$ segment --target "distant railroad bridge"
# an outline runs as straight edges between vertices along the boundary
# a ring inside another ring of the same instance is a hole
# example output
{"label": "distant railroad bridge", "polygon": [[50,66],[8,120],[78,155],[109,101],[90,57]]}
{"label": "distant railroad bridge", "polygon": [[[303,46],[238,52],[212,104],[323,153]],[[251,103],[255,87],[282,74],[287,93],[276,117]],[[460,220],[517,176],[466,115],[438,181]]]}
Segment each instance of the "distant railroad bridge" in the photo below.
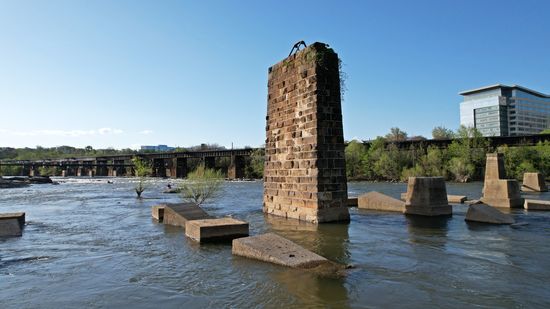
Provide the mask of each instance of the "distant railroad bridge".
{"label": "distant railroad bridge", "polygon": [[[193,151],[179,152],[149,153],[74,158],[35,160],[0,160],[0,172],[3,166],[22,166],[21,176],[39,176],[38,167],[56,167],[61,169],[63,176],[126,176],[133,175],[133,167],[132,158],[137,157],[149,161],[152,167],[152,176],[157,177],[186,178],[188,171],[188,159],[199,159],[207,168],[215,168],[215,158],[229,157],[231,161],[227,172],[228,178],[233,179],[244,178],[244,171],[246,162],[245,158],[250,156],[255,149],[250,147],[245,149]],[[507,145],[511,147],[524,146],[533,146],[540,142],[550,142],[550,134],[533,135],[506,137],[486,137],[491,148]],[[430,146],[440,148],[446,148],[452,143],[453,139],[434,140],[411,140],[395,142],[386,142],[386,146],[391,144],[400,149],[406,150],[412,147],[426,149]],[[364,141],[364,145],[369,148],[372,141]]]}
{"label": "distant railroad bridge", "polygon": [[195,151],[181,152],[147,153],[90,157],[55,159],[33,160],[0,160],[0,169],[4,166],[18,166],[22,167],[21,176],[39,176],[39,167],[53,167],[60,168],[62,176],[126,176],[133,175],[133,167],[132,158],[137,157],[147,161],[151,164],[153,177],[186,178],[188,171],[188,159],[199,159],[208,168],[215,168],[216,158],[225,157],[229,157],[231,161],[227,171],[228,178],[233,179],[244,178],[245,161],[245,157],[250,156],[255,149],[249,148],[244,149]]}

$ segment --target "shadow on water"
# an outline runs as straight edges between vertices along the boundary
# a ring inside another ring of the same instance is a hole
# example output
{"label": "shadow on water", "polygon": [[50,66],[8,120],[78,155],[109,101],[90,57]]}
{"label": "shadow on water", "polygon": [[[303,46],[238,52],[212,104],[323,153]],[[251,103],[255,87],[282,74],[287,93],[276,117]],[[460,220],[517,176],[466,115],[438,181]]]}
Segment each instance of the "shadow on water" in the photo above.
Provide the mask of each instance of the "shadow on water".
{"label": "shadow on water", "polygon": [[[320,225],[302,222],[296,220],[267,215],[263,216],[270,231],[280,235],[336,263],[345,264],[349,263],[350,255],[348,246],[349,242],[348,223],[327,223]],[[304,270],[279,267],[280,271],[273,272],[272,277],[284,287],[303,304],[324,306],[329,305],[344,308],[349,307],[349,301],[348,292],[345,286],[345,278],[333,278],[324,276]]]}

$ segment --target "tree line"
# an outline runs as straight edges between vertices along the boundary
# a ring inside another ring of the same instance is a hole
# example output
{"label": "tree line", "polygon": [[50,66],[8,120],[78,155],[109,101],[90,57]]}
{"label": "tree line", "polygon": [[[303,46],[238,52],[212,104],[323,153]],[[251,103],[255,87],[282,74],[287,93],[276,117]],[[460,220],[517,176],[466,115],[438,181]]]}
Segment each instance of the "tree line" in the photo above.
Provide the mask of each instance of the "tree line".
{"label": "tree line", "polygon": [[407,139],[407,134],[397,128],[392,128],[389,134],[384,137],[378,137],[368,147],[359,141],[350,141],[345,149],[347,175],[350,180],[395,181],[404,181],[413,176],[442,176],[448,180],[462,182],[482,179],[484,174],[486,154],[499,151],[505,154],[505,166],[508,177],[521,180],[524,172],[540,172],[548,176],[550,172],[550,142],[539,143],[535,146],[511,147],[504,146],[494,149],[477,129],[461,126],[456,132],[442,127],[434,128],[433,135],[434,139],[453,139],[452,143],[445,149],[441,149],[434,146],[425,147],[419,146],[412,146],[407,149],[400,149],[391,141],[401,141]]}
{"label": "tree line", "polygon": [[[377,138],[367,147],[363,142],[354,140],[348,143],[345,150],[347,177],[352,180],[389,181],[403,181],[412,176],[442,176],[448,180],[462,182],[483,179],[486,154],[497,151],[504,153],[506,173],[509,177],[521,180],[524,172],[540,172],[544,175],[550,175],[550,142],[545,142],[532,146],[493,148],[477,129],[461,126],[456,132],[443,127],[435,127],[432,132],[433,139],[454,139],[447,148],[442,149],[432,146],[426,148],[415,144],[407,149],[399,149],[393,142],[415,139],[426,139],[420,136],[409,137],[407,133],[398,128],[392,128],[386,136]],[[37,160],[47,158],[61,158],[121,154],[134,154],[138,152],[131,149],[95,149],[91,147],[77,148],[67,146],[48,148],[38,146],[37,148],[0,148],[0,159]],[[245,178],[263,178],[265,152],[262,147],[253,151],[252,156],[245,158]],[[225,175],[231,158],[216,158],[216,167]],[[19,175],[21,167],[2,167],[0,175]],[[56,167],[41,167],[41,174],[60,175],[61,170],[48,170]],[[200,160],[188,160],[189,171],[194,171],[200,164]],[[214,147],[220,149],[218,145],[203,145],[199,149]],[[178,151],[186,151],[182,148]]]}

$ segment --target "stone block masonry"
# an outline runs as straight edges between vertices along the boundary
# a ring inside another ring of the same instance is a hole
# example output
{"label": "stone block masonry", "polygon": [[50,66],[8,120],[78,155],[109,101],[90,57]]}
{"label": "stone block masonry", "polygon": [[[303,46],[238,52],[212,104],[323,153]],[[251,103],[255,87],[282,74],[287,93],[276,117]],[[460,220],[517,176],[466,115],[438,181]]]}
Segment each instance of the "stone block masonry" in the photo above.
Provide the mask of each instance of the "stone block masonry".
{"label": "stone block masonry", "polygon": [[264,192],[263,211],[269,214],[316,223],[338,221],[349,221],[349,214],[347,206],[347,182],[345,168],[344,148],[338,55],[324,43],[315,43],[270,67],[268,77],[268,104],[266,122],[266,157],[264,173]]}

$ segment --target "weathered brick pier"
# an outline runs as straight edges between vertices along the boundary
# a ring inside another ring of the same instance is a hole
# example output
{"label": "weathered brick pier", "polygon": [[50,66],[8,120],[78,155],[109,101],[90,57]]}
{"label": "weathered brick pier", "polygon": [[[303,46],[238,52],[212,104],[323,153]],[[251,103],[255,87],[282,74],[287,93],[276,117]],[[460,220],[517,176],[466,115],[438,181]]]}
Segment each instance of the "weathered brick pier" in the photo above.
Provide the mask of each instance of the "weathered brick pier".
{"label": "weathered brick pier", "polygon": [[349,214],[347,206],[347,183],[345,165],[339,69],[338,55],[324,43],[315,43],[269,68],[268,81],[268,104],[266,122],[266,159],[264,173],[264,213],[316,223],[336,221],[349,221]]}

